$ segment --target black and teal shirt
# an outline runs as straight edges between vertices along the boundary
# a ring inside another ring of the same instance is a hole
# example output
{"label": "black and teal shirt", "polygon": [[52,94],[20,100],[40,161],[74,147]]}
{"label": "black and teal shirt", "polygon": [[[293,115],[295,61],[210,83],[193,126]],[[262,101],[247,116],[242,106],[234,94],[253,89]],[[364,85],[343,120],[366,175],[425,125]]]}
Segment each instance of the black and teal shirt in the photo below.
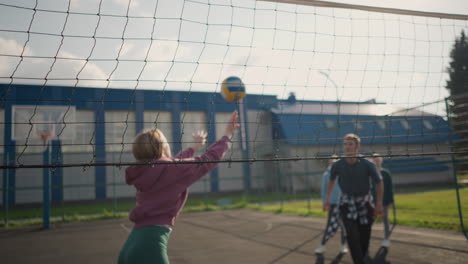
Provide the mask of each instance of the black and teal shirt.
{"label": "black and teal shirt", "polygon": [[[382,177],[384,188],[383,202],[383,206],[387,206],[393,203],[394,203],[394,196],[392,179],[390,171],[386,169],[382,169],[380,172]],[[374,184],[373,186],[372,184],[371,189],[372,195],[375,202],[376,196],[376,192]]]}

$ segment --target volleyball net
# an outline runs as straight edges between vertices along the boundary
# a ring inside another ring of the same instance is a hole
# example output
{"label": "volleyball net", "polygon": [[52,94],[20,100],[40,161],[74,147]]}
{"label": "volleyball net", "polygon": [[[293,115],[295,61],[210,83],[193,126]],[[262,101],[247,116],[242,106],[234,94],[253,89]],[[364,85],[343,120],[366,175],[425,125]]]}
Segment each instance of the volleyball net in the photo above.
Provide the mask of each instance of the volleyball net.
{"label": "volleyball net", "polygon": [[[326,160],[333,154],[340,155],[343,135],[351,132],[361,136],[364,156],[381,155],[391,170],[404,176],[396,177],[397,184],[464,184],[467,180],[466,160],[467,154],[464,112],[464,100],[451,98],[446,87],[451,51],[463,32],[468,32],[468,15],[434,13],[303,0],[280,1],[218,0],[102,1],[3,1],[0,5],[0,118],[3,164],[3,198],[19,202],[33,202],[36,198],[28,188],[31,175],[44,169],[52,174],[52,200],[76,200],[108,197],[112,192],[119,197],[132,196],[132,191],[123,184],[123,167],[134,164],[131,149],[134,136],[144,128],[159,128],[164,132],[174,153],[192,144],[192,131],[207,130],[210,144],[221,135],[230,112],[236,110],[241,114],[241,128],[234,137],[233,147],[212,174],[192,188],[199,192],[255,190],[279,190],[293,193],[316,189]],[[240,102],[225,101],[220,94],[222,81],[231,76],[238,76],[246,86],[247,96]],[[70,191],[63,191],[63,186],[71,186]],[[15,194],[5,192],[15,187]]]}

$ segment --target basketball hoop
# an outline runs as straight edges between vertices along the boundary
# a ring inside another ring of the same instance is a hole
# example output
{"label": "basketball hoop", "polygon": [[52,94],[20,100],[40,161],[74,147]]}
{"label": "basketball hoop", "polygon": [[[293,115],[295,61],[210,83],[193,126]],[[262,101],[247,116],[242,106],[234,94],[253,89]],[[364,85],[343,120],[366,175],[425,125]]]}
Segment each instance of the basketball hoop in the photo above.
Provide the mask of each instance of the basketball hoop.
{"label": "basketball hoop", "polygon": [[41,130],[43,131],[38,131],[34,132],[34,135],[42,140],[43,144],[43,146],[46,146],[48,144],[48,140],[49,141],[55,137],[55,131]]}
{"label": "basketball hoop", "polygon": [[[14,123],[11,128],[12,130],[12,139],[18,142],[23,142],[31,135],[36,141],[43,140],[44,145],[51,140],[57,139],[57,133],[60,133],[60,140],[69,140],[75,138],[75,129],[70,128],[64,129],[67,124],[73,124],[75,120],[76,111],[75,107],[59,106],[54,106],[14,105],[12,109],[13,113],[13,121]],[[32,124],[32,130],[30,135],[31,126]]]}

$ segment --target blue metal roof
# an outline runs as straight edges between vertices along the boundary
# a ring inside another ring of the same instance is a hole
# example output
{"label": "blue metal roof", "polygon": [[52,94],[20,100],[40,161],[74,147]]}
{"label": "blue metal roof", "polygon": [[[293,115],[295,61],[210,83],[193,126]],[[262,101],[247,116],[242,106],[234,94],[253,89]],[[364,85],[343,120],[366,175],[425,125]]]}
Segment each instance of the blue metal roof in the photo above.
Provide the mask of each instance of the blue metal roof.
{"label": "blue metal roof", "polygon": [[350,133],[354,133],[360,136],[362,144],[394,144],[407,143],[411,144],[424,143],[447,142],[450,131],[447,121],[438,116],[433,115],[429,116],[401,116],[341,115],[301,114],[294,114],[274,113],[273,128],[275,137],[279,139],[284,139],[284,143],[296,145],[330,145],[341,144],[343,135]]}
{"label": "blue metal roof", "polygon": [[[221,94],[217,92],[210,93],[202,92],[168,91],[154,90],[99,88],[60,86],[16,85],[0,84],[0,91],[2,107],[6,104],[37,105],[70,105],[75,106],[79,109],[127,110],[135,108],[137,104],[144,104],[144,109],[151,110],[170,110],[176,106],[183,111],[187,110],[194,111],[205,111],[210,108],[215,111],[224,112],[229,112],[237,109],[236,103],[228,102],[222,98]],[[277,101],[276,96],[268,95],[262,95],[248,94],[244,100],[244,103],[248,109],[270,109],[276,107]]]}
{"label": "blue metal roof", "polygon": [[304,114],[311,115],[309,114],[332,115],[344,115],[367,116],[435,116],[433,114],[415,109],[406,109],[393,105],[381,103],[369,103],[361,102],[363,103],[334,101],[313,101],[307,102],[303,101],[294,103],[287,103],[283,101],[279,101],[278,107],[272,109],[273,112],[279,114]]}

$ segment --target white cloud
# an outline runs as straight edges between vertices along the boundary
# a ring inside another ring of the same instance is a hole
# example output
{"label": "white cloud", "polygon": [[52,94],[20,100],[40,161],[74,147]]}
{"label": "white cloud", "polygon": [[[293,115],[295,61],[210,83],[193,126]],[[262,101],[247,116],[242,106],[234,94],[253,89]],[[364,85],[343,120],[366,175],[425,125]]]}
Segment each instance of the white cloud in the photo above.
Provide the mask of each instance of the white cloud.
{"label": "white cloud", "polygon": [[122,48],[122,52],[121,50],[120,56],[122,56],[122,57],[131,53],[135,46],[134,44],[130,43],[127,42],[126,44],[125,42]]}
{"label": "white cloud", "polygon": [[[70,53],[66,52],[61,52],[61,54],[70,59],[64,60],[57,59],[54,64],[51,72],[47,75],[52,64],[53,60],[51,59],[24,59],[14,76],[23,83],[32,83],[36,84],[44,82],[46,76],[50,79],[68,79],[70,80],[54,81],[55,80],[48,81],[48,84],[54,84],[75,85],[75,77],[90,79],[106,80],[107,76],[104,70],[97,65],[91,62],[88,62],[82,72],[80,72],[85,62],[82,60],[75,60],[77,57]],[[16,67],[17,63],[5,63],[3,62],[9,58],[0,56],[0,76],[7,76],[12,73],[13,67]],[[101,81],[91,81],[86,84],[92,86],[103,83]],[[39,80],[21,80],[22,77],[33,77]],[[2,68],[2,65],[13,65],[6,69]],[[14,59],[19,61],[19,57]]]}
{"label": "white cloud", "polygon": [[[12,39],[4,39],[0,38],[0,54],[4,54],[20,56],[23,49],[23,45],[20,45],[16,40]],[[28,55],[32,55],[32,52],[28,49],[30,48],[26,48],[26,51]]]}
{"label": "white cloud", "polygon": [[[454,39],[461,29],[467,29],[466,23],[451,20],[415,19],[409,16],[372,14],[347,10],[334,10],[327,8],[299,7],[297,17],[293,15],[296,7],[292,5],[280,5],[263,2],[255,3],[257,8],[249,7],[249,12],[238,12],[244,1],[233,1],[234,10],[228,5],[230,1],[217,0],[192,2],[168,0],[104,0],[102,6],[101,13],[124,16],[130,2],[129,16],[152,16],[157,3],[157,11],[153,39],[149,39],[153,24],[152,19],[130,19],[126,29],[124,45],[119,56],[122,31],[126,21],[124,17],[109,19],[104,24],[105,16],[98,27],[96,47],[90,38],[68,38],[62,46],[59,56],[69,58],[65,60],[57,60],[49,77],[70,79],[71,84],[77,76],[81,79],[96,79],[97,81],[80,80],[79,85],[102,86],[107,84],[107,78],[114,79],[114,84],[129,88],[140,78],[139,86],[166,86],[169,90],[179,86],[184,89],[190,84],[193,90],[202,89],[206,86],[213,87],[229,75],[238,75],[249,85],[249,93],[262,93],[261,86],[267,92],[282,96],[286,90],[296,91],[298,98],[356,100],[377,97],[381,101],[404,102],[411,100],[435,100],[445,95],[443,71],[449,60],[448,55]],[[50,36],[40,38],[32,34],[24,55],[44,56],[49,58],[25,58],[15,74],[20,82],[22,77],[34,77],[43,81],[55,56],[59,38]],[[19,62],[25,35],[18,34],[15,39],[0,39],[0,54],[8,54],[14,57],[0,56],[0,75],[7,78]],[[90,0],[71,1],[73,12],[97,13],[98,2]],[[79,23],[83,18],[77,15],[75,23],[66,26],[80,29],[88,28],[94,31],[94,24]],[[237,22],[240,18],[250,22],[251,12],[255,12],[255,22],[253,28]],[[318,71],[326,71],[337,87],[323,75]],[[6,30],[14,30],[13,23],[4,25]],[[148,57],[148,64],[143,61],[152,42]],[[92,60],[80,71],[88,57]],[[116,65],[117,55],[120,62],[115,71],[111,74]],[[199,25],[186,19],[203,22]],[[206,16],[209,26],[203,24]],[[373,1],[361,0],[357,4]],[[46,26],[34,21],[38,27]],[[212,4],[207,14],[208,3]]]}
{"label": "white cloud", "polygon": [[[23,50],[23,45],[20,45],[16,40],[10,39],[4,39],[0,38],[0,54],[17,56],[19,57],[14,57],[0,56],[0,76],[5,77],[11,75],[18,64],[20,60],[20,56]],[[32,55],[32,51],[26,47],[25,54]]]}
{"label": "white cloud", "polygon": [[[56,66],[51,74],[58,77],[71,77],[73,78],[77,76],[82,78],[93,79],[101,79],[103,80],[107,78],[105,71],[95,64],[91,62],[88,62],[82,72],[80,74],[79,72],[83,66],[84,61],[80,60],[68,60],[61,63],[61,67]],[[68,58],[78,58],[72,54],[63,51],[63,55]]]}

